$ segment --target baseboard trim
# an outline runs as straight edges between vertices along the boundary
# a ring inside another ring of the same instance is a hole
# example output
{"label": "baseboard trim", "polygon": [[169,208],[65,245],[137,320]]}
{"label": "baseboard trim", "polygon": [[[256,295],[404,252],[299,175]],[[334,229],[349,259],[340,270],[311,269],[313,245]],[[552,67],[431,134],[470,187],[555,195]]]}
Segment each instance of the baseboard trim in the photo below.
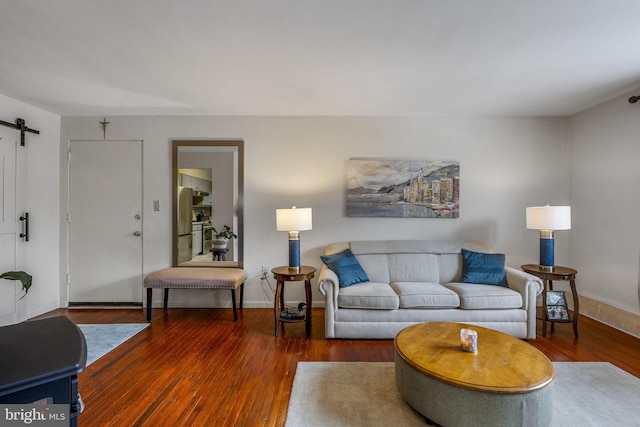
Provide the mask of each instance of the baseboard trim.
{"label": "baseboard trim", "polygon": [[640,314],[635,313],[595,300],[583,296],[579,296],[580,310],[580,315],[583,315],[634,336],[640,339]]}
{"label": "baseboard trim", "polygon": [[68,307],[70,309],[131,309],[142,309],[143,307],[142,303],[130,302],[69,302]]}

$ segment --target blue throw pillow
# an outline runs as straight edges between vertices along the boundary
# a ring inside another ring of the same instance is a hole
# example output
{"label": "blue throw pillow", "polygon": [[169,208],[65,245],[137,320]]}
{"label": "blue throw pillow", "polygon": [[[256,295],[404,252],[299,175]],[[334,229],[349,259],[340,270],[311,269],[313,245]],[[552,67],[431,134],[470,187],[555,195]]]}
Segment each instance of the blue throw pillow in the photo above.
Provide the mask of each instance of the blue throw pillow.
{"label": "blue throw pillow", "polygon": [[328,268],[335,272],[338,277],[340,287],[347,287],[358,283],[370,281],[368,277],[355,256],[350,249],[347,249],[342,252],[325,256],[321,256],[321,259]]}
{"label": "blue throw pillow", "polygon": [[499,286],[508,287],[506,279],[505,268],[505,254],[489,254],[474,252],[464,249],[462,249],[463,262],[461,282],[469,283],[495,285]]}

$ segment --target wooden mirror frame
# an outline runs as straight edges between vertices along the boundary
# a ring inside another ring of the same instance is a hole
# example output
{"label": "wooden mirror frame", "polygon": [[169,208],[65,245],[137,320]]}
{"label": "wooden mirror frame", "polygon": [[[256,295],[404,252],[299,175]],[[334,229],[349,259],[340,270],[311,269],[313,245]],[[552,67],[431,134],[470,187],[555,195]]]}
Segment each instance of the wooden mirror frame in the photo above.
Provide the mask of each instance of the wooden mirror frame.
{"label": "wooden mirror frame", "polygon": [[[219,267],[226,267],[243,268],[243,252],[244,232],[243,209],[244,177],[244,141],[240,140],[172,140],[172,250],[172,266],[179,266],[208,267],[214,268]],[[233,261],[228,261],[194,262],[191,266],[187,263],[178,264],[178,182],[179,174],[178,170],[179,152],[180,147],[232,147],[237,150],[238,156],[237,175],[233,178],[237,180],[237,199],[236,203],[237,223],[237,229],[233,230],[238,236],[235,243],[237,248],[238,259]]]}

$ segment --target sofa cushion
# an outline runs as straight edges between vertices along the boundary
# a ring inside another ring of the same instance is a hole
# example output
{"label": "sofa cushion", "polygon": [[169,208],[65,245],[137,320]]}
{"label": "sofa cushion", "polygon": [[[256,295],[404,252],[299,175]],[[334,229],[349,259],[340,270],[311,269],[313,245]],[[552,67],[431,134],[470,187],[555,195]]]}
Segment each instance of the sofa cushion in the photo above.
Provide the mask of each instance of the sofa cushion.
{"label": "sofa cushion", "polygon": [[358,283],[370,281],[366,273],[362,268],[360,264],[349,248],[345,250],[335,254],[321,256],[321,259],[326,266],[335,272],[338,277],[340,287],[347,287]]}
{"label": "sofa cushion", "polygon": [[442,284],[456,281],[456,282],[460,281],[462,268],[461,256],[459,252],[458,254],[443,254],[438,257],[438,262],[440,274],[439,278],[438,283]]}
{"label": "sofa cushion", "polygon": [[505,255],[492,253],[490,254],[475,252],[463,249],[461,251],[463,259],[461,282],[478,284],[495,285],[507,287],[505,268]]}
{"label": "sofa cushion", "polygon": [[413,282],[395,282],[390,285],[399,297],[400,308],[457,308],[460,304],[460,300],[458,294],[437,283]]}
{"label": "sofa cushion", "polygon": [[355,254],[362,267],[366,272],[371,282],[386,283],[390,283],[388,260],[388,255],[372,254],[359,255]]}
{"label": "sofa cushion", "polygon": [[367,282],[357,284],[341,289],[338,296],[338,307],[343,308],[382,309],[399,309],[399,300],[398,296],[391,287],[391,286],[385,283]]}
{"label": "sofa cushion", "polygon": [[460,308],[472,310],[477,309],[505,309],[522,308],[523,304],[521,293],[505,287],[492,285],[461,283],[454,283],[445,284],[444,286],[458,294],[460,301]]}
{"label": "sofa cushion", "polygon": [[439,255],[431,254],[409,254],[388,254],[388,260],[389,274],[390,278],[389,282],[412,282],[435,283],[440,283],[439,264]]}

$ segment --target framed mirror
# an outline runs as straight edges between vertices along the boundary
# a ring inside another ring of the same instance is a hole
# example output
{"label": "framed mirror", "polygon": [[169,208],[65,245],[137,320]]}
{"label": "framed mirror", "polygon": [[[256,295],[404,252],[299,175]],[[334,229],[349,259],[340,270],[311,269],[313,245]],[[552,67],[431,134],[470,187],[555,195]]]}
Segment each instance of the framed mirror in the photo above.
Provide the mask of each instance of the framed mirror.
{"label": "framed mirror", "polygon": [[[172,140],[172,189],[173,193],[172,208],[173,215],[172,252],[173,266],[216,267],[243,267],[243,210],[244,142],[240,140]],[[216,239],[216,233],[228,238],[226,242],[224,238]]]}

